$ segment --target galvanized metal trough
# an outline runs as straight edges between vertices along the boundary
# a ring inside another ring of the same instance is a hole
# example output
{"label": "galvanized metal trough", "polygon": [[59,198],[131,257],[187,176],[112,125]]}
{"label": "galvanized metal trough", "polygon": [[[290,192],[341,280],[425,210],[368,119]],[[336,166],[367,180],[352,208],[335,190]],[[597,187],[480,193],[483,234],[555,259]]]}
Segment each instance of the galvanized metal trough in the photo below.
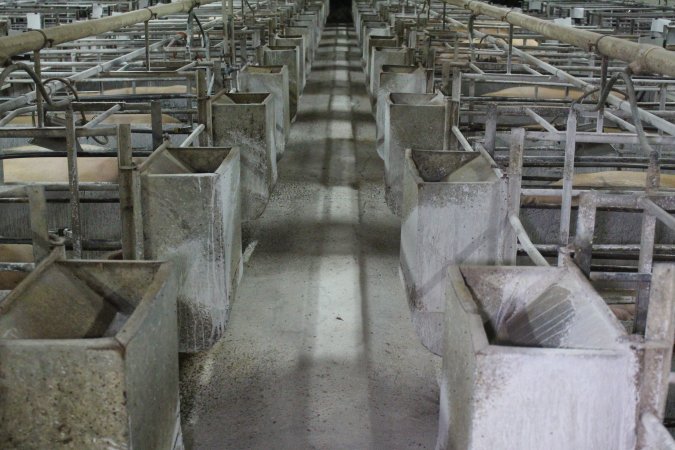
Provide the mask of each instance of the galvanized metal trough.
{"label": "galvanized metal trough", "polygon": [[147,164],[143,173],[142,196],[144,251],[146,259],[169,260],[174,264],[179,281],[178,305],[180,352],[194,352],[210,348],[223,334],[242,271],[241,215],[240,210],[240,154],[238,148],[169,148]]}
{"label": "galvanized metal trough", "polygon": [[304,75],[301,71],[299,47],[297,45],[291,46],[272,46],[266,45],[262,48],[263,56],[263,64],[267,66],[278,65],[284,65],[288,67],[289,81],[289,97],[290,117],[291,121],[296,118],[299,98],[302,91]]}
{"label": "galvanized metal trough", "polygon": [[441,385],[440,421],[437,449],[461,448],[466,449],[628,449],[643,448],[644,428],[640,421],[645,412],[662,417],[672,350],[673,328],[673,284],[675,273],[672,265],[656,266],[651,300],[648,330],[645,337],[630,337],[578,268],[571,262],[563,267],[517,267],[451,266],[447,278],[445,344]]}
{"label": "galvanized metal trough", "polygon": [[445,133],[445,120],[444,97],[440,94],[403,94],[391,93],[385,97],[387,113],[385,113],[383,154],[385,166],[385,200],[393,213],[400,215],[403,195],[403,179],[405,155],[406,148],[430,149],[443,148],[443,141]]}
{"label": "galvanized metal trough", "polygon": [[238,77],[239,88],[243,92],[268,92],[272,95],[275,114],[275,133],[276,155],[278,161],[281,158],[285,150],[285,145],[290,133],[290,120],[289,89],[288,68],[284,66],[247,66],[239,72]]}
{"label": "galvanized metal trough", "polygon": [[454,151],[429,151],[408,149],[406,152],[402,214],[400,266],[415,329],[423,344],[435,354],[442,354],[445,319],[445,275],[450,265],[469,263],[474,264],[502,264],[505,249],[505,233],[509,231],[506,213],[506,183],[499,170],[492,167],[492,162],[478,152]]}
{"label": "galvanized metal trough", "polygon": [[45,260],[0,303],[0,447],[7,449],[31,448],[40,449],[74,448],[87,449],[163,449],[182,448],[179,413],[176,301],[177,281],[168,263],[153,262],[60,260],[57,251]]}
{"label": "galvanized metal trough", "polygon": [[223,147],[238,146],[241,156],[241,171],[242,221],[254,220],[263,213],[277,180],[277,174],[275,138],[275,117],[271,93],[227,93],[213,99],[212,106],[214,144]]}

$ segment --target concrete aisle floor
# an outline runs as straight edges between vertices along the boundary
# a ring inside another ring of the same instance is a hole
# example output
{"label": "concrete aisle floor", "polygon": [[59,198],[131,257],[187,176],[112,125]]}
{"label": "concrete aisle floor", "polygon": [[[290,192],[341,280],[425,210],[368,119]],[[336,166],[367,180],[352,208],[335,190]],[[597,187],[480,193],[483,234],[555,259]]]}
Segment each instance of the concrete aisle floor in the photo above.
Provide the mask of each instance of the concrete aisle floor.
{"label": "concrete aisle floor", "polygon": [[249,241],[256,244],[233,307],[226,335],[211,351],[182,360],[182,377],[185,443],[189,449],[383,449],[434,448],[437,427],[438,393],[436,374],[439,361],[421,346],[412,328],[402,286],[398,276],[399,222],[388,210],[383,199],[383,164],[375,152],[373,123],[353,28],[327,28],[300,106],[287,151],[279,166],[280,176],[275,193],[263,216],[247,231]]}

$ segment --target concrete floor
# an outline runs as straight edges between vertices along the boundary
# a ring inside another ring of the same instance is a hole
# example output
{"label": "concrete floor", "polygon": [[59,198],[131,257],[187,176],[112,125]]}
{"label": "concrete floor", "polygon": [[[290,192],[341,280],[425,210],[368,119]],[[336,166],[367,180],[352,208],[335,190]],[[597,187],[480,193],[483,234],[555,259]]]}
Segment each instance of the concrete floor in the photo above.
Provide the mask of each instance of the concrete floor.
{"label": "concrete floor", "polygon": [[434,448],[437,428],[438,394],[436,375],[440,361],[421,346],[410,324],[409,313],[398,273],[399,221],[386,208],[383,195],[383,164],[376,154],[374,126],[353,28],[327,28],[303,96],[286,153],[279,166],[280,176],[276,191],[264,215],[247,229],[248,239],[255,248],[247,264],[225,337],[208,352],[181,360],[183,423],[186,447],[197,449],[381,449]]}

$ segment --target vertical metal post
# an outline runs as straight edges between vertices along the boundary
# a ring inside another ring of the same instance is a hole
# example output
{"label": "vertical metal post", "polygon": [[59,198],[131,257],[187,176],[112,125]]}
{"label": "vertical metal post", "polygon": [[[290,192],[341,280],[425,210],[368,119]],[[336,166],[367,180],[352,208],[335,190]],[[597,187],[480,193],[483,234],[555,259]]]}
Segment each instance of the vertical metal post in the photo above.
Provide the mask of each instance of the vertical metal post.
{"label": "vertical metal post", "polygon": [[512,68],[512,60],[513,40],[514,26],[511,24],[509,24],[508,48],[507,59],[507,74],[511,74]]}
{"label": "vertical metal post", "polygon": [[234,21],[234,0],[227,0],[229,7],[229,21],[230,41],[230,62],[233,66],[236,62],[236,39]]}
{"label": "vertical metal post", "polygon": [[452,114],[451,97],[446,95],[443,99],[444,111],[443,150],[450,150],[450,141],[453,135],[452,130],[452,125],[453,121]]}
{"label": "vertical metal post", "polygon": [[131,140],[131,128],[129,124],[118,125],[118,149],[119,183],[120,210],[122,229],[122,250],[124,259],[138,260],[144,258],[144,245],[143,224],[141,202],[141,178],[136,166],[133,162]]}
{"label": "vertical metal post", "polygon": [[145,56],[145,63],[146,71],[150,71],[150,55],[149,32],[149,21],[145,21],[144,24],[144,34]]}
{"label": "vertical metal post", "polygon": [[223,43],[222,52],[223,60],[226,61],[225,57],[229,48],[229,19],[228,2],[224,0],[221,3],[221,10],[223,29]]}
{"label": "vertical metal post", "polygon": [[442,29],[445,30],[446,28],[446,13],[447,3],[443,2],[442,21]]}
{"label": "vertical metal post", "polygon": [[[601,93],[604,88],[607,82],[608,68],[608,63],[609,59],[603,56],[601,60]],[[597,113],[596,132],[599,133],[604,133],[604,103],[600,105]]]}
{"label": "vertical metal post", "polygon": [[151,104],[151,118],[152,136],[153,150],[160,146],[163,141],[163,120],[162,115],[161,102],[157,100],[153,100],[150,104]]}
{"label": "vertical metal post", "polygon": [[485,147],[488,153],[494,158],[495,147],[496,141],[496,136],[498,116],[498,111],[496,103],[489,103],[487,107],[487,114],[485,128]]}
{"label": "vertical metal post", "polygon": [[449,140],[449,149],[454,151],[458,150],[458,141],[451,128],[459,125],[459,116],[461,92],[461,72],[459,68],[454,68],[453,70],[452,89],[450,107],[451,108],[449,120],[450,120],[449,127],[450,131]]}
{"label": "vertical metal post", "polygon": [[[656,217],[648,212],[644,210],[641,230],[640,249],[638,268],[638,273],[647,276],[652,273],[653,263],[653,257],[656,227]],[[636,308],[633,332],[639,334],[644,333],[646,325],[649,304],[650,282],[639,278],[637,283],[636,298]]]}
{"label": "vertical metal post", "polygon": [[[36,96],[37,118],[37,124],[38,128],[44,127],[44,121],[45,117],[43,100],[44,101],[41,91],[36,86],[35,90]],[[36,50],[34,53],[34,70],[37,76],[41,79],[41,62],[40,51]]]}
{"label": "vertical metal post", "polygon": [[205,131],[199,135],[199,142],[200,146],[209,146],[209,141],[208,137],[211,133],[211,124],[209,120],[208,107],[209,105],[207,91],[207,82],[204,70],[200,69],[196,70],[197,80],[197,105],[198,123],[205,125]]}
{"label": "vertical metal post", "polygon": [[[508,178],[507,195],[507,217],[512,216],[519,217],[522,180],[522,170],[524,149],[525,133],[525,129],[521,128],[515,128],[511,130],[510,144],[509,165],[507,171]],[[515,265],[517,254],[517,236],[515,230],[507,225],[505,228],[506,235],[504,239],[504,264],[509,265]]]}
{"label": "vertical metal post", "polygon": [[[561,207],[559,245],[559,249],[564,248],[568,245],[569,240],[573,183],[574,169],[574,162],[576,142],[577,114],[574,108],[570,108],[567,122],[564,163],[563,176],[563,185]],[[558,261],[559,266],[563,263],[563,255],[559,250]]]}
{"label": "vertical metal post", "polygon": [[240,56],[242,60],[242,65],[246,64],[248,60],[247,45],[247,35],[246,31],[241,33],[240,44]]}
{"label": "vertical metal post", "polygon": [[77,161],[77,150],[78,146],[74,118],[74,114],[71,108],[66,111],[66,135],[67,157],[68,172],[70,196],[71,220],[72,244],[72,249],[73,257],[77,259],[81,258],[82,252],[81,219],[80,212],[79,181]]}
{"label": "vertical metal post", "polygon": [[574,245],[575,249],[574,259],[579,268],[588,276],[590,276],[593,238],[595,229],[596,207],[596,195],[594,191],[584,193],[580,196]]}
{"label": "vertical metal post", "polygon": [[[221,61],[217,60],[214,60],[213,65],[214,83],[213,88],[213,92],[218,92],[224,88],[224,83],[222,65]],[[261,63],[262,65],[262,60]]]}
{"label": "vertical metal post", "polygon": [[28,197],[29,205],[30,222],[34,261],[36,265],[49,255],[50,251],[50,245],[48,227],[48,220],[47,207],[44,189],[42,186],[26,186],[25,190]]}
{"label": "vertical metal post", "polygon": [[188,15],[187,22],[187,32],[186,30],[187,36],[186,41],[187,59],[191,61],[193,60],[192,54],[192,50],[193,32],[194,12],[191,11]]}
{"label": "vertical metal post", "polygon": [[[652,286],[649,301],[650,312],[644,333],[645,343],[641,346],[642,376],[637,380],[639,388],[638,395],[639,400],[638,409],[640,415],[652,414],[659,427],[664,417],[668,396],[673,350],[672,344],[675,333],[675,309],[673,301],[675,294],[675,269],[672,264],[661,264],[655,267],[651,279]],[[637,437],[638,448],[658,448],[660,447],[646,445],[644,422],[640,421]]]}

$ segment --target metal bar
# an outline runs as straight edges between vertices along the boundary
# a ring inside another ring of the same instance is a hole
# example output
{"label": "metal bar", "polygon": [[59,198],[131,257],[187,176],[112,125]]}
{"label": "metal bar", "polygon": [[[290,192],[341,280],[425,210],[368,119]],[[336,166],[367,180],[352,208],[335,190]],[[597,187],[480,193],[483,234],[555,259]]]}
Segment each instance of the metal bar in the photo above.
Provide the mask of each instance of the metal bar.
{"label": "metal bar", "polygon": [[[461,85],[462,73],[460,69],[455,67],[453,68],[452,87],[450,106],[451,107],[450,116],[450,127],[454,127],[459,125],[461,90]],[[450,137],[449,142],[449,150],[457,150],[458,142],[453,133]]]}
{"label": "metal bar", "polygon": [[550,132],[558,133],[558,131],[555,127],[531,109],[526,107],[524,110],[526,114],[534,120],[546,130]]}
{"label": "metal bar", "polygon": [[197,77],[197,119],[199,124],[203,125],[206,132],[199,134],[199,144],[202,146],[209,146],[209,139],[208,139],[211,126],[208,115],[209,105],[209,99],[207,91],[208,89],[205,71],[200,69],[196,71]]}
{"label": "metal bar", "polygon": [[456,126],[452,126],[452,133],[464,150],[468,152],[474,152],[475,150],[463,135],[459,128]]}
{"label": "metal bar", "polygon": [[119,184],[120,209],[122,228],[122,244],[123,258],[133,260],[144,259],[143,224],[142,220],[140,175],[133,161],[131,141],[131,128],[129,124],[119,125],[118,140]]}
{"label": "metal bar", "polygon": [[120,29],[157,18],[175,14],[187,13],[195,7],[212,3],[219,0],[179,0],[172,3],[145,8],[118,15],[68,24],[36,31],[28,31],[19,35],[4,37],[0,38],[0,63],[3,64],[12,57],[25,52],[40,50],[47,46],[54,46],[64,43]]}
{"label": "metal bar", "polygon": [[[565,159],[563,173],[563,186],[561,204],[559,244],[561,249],[565,248],[568,244],[571,216],[572,194],[574,169],[574,159],[576,147],[576,143],[575,139],[577,123],[577,114],[574,108],[570,108],[567,123],[565,146]],[[563,253],[559,253],[559,264],[562,264]]]}
{"label": "metal bar", "polygon": [[623,39],[586,30],[558,24],[521,13],[514,10],[493,5],[473,0],[442,0],[445,2],[466,9],[476,15],[485,15],[542,35],[548,38],[558,40],[568,44],[573,45],[586,51],[592,50],[603,56],[631,63],[638,63],[641,72],[659,73],[670,76],[675,76],[675,53],[650,44],[641,44]]}
{"label": "metal bar", "polygon": [[[644,210],[641,232],[639,261],[638,262],[638,273],[647,274],[651,274],[653,265],[653,259],[656,225],[656,217]],[[645,332],[647,321],[647,315],[649,306],[650,282],[639,282],[636,295],[636,305],[635,318],[633,326],[633,333],[642,334]]]}
{"label": "metal bar", "polygon": [[122,108],[120,104],[114,105],[85,124],[83,127],[87,129],[93,128],[102,122],[116,112],[120,111]]}
{"label": "metal bar", "polygon": [[595,193],[592,191],[580,195],[577,217],[577,225],[574,245],[575,249],[574,260],[584,274],[590,275],[591,268],[592,248],[595,226],[596,210],[597,212]]}
{"label": "metal bar", "polygon": [[[140,56],[144,53],[144,49],[140,48],[131,52],[109,61],[100,64],[73,75],[68,78],[71,81],[81,81],[89,78],[99,73],[103,72],[120,63],[132,60]],[[16,97],[13,99],[0,104],[0,113],[10,111],[16,108],[27,104],[36,98],[36,92],[34,91]],[[45,86],[51,93],[55,92],[64,87],[64,83],[60,81],[55,81],[46,84]],[[152,44],[151,48],[159,48],[170,41],[172,38],[167,38],[159,42]]]}
{"label": "metal bar", "polygon": [[498,117],[498,109],[496,103],[489,103],[487,107],[487,116],[485,126],[485,147],[487,151],[490,155],[494,157],[495,145],[496,134]]}
{"label": "metal bar", "polygon": [[149,32],[149,21],[146,20],[144,23],[144,36],[145,58],[145,66],[147,71],[150,71],[151,67],[150,66],[150,55]]}
{"label": "metal bar", "polygon": [[509,221],[516,234],[519,242],[527,254],[537,266],[549,266],[548,262],[541,254],[533,244],[519,219],[516,215],[509,215]]}
{"label": "metal bar", "polygon": [[[38,129],[44,126],[44,100],[41,91],[36,87],[35,91],[36,93],[37,122]],[[42,79],[41,61],[40,54],[40,50],[34,50],[34,70],[38,78]]]}
{"label": "metal bar", "polygon": [[639,203],[650,215],[652,215],[663,223],[672,230],[675,230],[675,218],[666,211],[647,198],[642,198]]}
{"label": "metal bar", "polygon": [[155,100],[150,103],[151,111],[151,120],[152,136],[153,148],[157,148],[162,144],[163,140],[163,121],[161,103],[160,101]]}
{"label": "metal bar", "polygon": [[34,263],[38,264],[50,254],[50,244],[48,227],[47,207],[44,190],[41,186],[27,186],[25,189],[28,197],[30,218],[31,238],[33,249]]}
{"label": "metal bar", "polygon": [[[511,130],[510,151],[510,158],[507,172],[508,176],[507,194],[507,215],[519,217],[521,195],[522,175],[522,167],[524,148],[525,130],[522,128],[516,128]],[[506,264],[515,265],[517,252],[517,237],[515,233],[505,237],[505,244],[504,259]]]}
{"label": "metal bar", "polygon": [[70,197],[71,219],[71,227],[73,247],[72,251],[74,258],[79,259],[82,255],[82,246],[81,223],[79,193],[79,180],[77,162],[77,149],[78,145],[73,111],[70,109],[66,111],[66,141],[68,156],[67,155]]}
{"label": "metal bar", "polygon": [[[607,82],[608,64],[609,60],[605,55],[601,59],[600,93],[604,90]],[[604,114],[605,110],[604,103],[600,105],[597,113],[596,132],[601,133],[604,131]]]}
{"label": "metal bar", "polygon": [[514,28],[510,23],[509,28],[508,42],[507,61],[506,73],[511,75],[512,68],[512,64],[513,42],[513,34]]}
{"label": "metal bar", "polygon": [[[195,140],[199,137],[201,141],[201,137],[203,134],[204,129],[205,131],[205,125],[203,124],[199,124],[195,130],[179,145],[179,148],[186,148],[193,144]],[[200,145],[202,145],[201,142]]]}

